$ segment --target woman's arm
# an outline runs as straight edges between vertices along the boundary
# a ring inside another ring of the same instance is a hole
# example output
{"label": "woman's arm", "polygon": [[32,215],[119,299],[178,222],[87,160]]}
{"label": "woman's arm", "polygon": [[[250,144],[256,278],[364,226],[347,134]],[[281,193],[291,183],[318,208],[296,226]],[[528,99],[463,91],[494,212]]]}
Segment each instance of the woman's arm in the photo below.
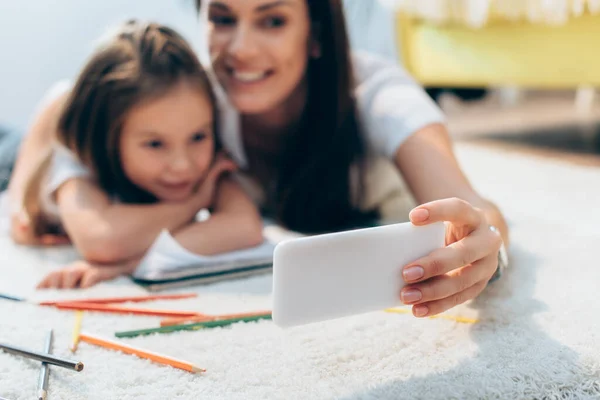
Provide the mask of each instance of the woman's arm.
{"label": "woman's arm", "polygon": [[[412,223],[419,226],[441,221],[446,223],[446,246],[404,266],[402,272],[406,285],[399,294],[404,303],[413,306],[413,314],[419,318],[438,314],[478,296],[486,287],[499,265],[499,250],[502,244],[508,245],[508,230],[506,222],[498,208],[494,204],[477,193],[468,182],[455,157],[447,130],[440,124],[430,124],[419,130],[402,144],[396,153],[396,162],[420,206],[411,211],[410,218]],[[490,224],[498,227],[499,234],[489,229]]]}
{"label": "woman's arm", "polygon": [[55,193],[63,225],[72,242],[86,260],[94,263],[103,264],[116,263],[143,255],[163,229],[173,231],[191,222],[198,211],[212,204],[216,182],[223,173],[234,169],[235,165],[229,160],[219,158],[210,171],[197,192],[186,201],[178,202],[165,202],[145,205],[137,204],[116,204],[92,181],[82,178],[74,178],[61,185]]}
{"label": "woman's arm", "polygon": [[192,252],[203,255],[209,255],[251,247],[258,245],[263,242],[262,220],[255,206],[242,189],[232,179],[226,179],[219,183],[215,207],[210,218],[206,221],[194,223],[176,232],[174,237],[183,247]]}
{"label": "woman's arm", "polygon": [[10,208],[13,219],[12,229],[18,233],[22,230],[20,224],[24,221],[20,214],[22,206],[24,193],[29,178],[33,175],[35,168],[39,165],[40,161],[48,152],[56,135],[56,131],[57,123],[61,108],[67,95],[66,93],[48,102],[35,117],[31,127],[24,137],[17,158],[9,183],[8,190]]}
{"label": "woman's arm", "polygon": [[489,224],[496,226],[500,231],[505,245],[508,246],[509,240],[508,228],[505,220],[497,206],[477,193],[466,178],[458,163],[453,150],[451,139],[446,128],[441,124],[431,124],[418,131],[410,137],[401,145],[396,154],[396,163],[418,204],[424,203],[440,199],[456,197],[464,200],[483,211]]}

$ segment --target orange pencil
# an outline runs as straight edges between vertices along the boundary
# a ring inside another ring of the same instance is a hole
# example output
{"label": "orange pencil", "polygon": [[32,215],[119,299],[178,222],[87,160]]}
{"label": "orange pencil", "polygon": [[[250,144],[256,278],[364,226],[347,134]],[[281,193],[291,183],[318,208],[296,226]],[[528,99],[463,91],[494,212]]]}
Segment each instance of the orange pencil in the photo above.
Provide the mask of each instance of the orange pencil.
{"label": "orange pencil", "polygon": [[184,294],[158,295],[124,297],[89,299],[81,299],[61,300],[40,302],[39,305],[50,306],[56,305],[62,303],[84,303],[105,304],[114,303],[137,302],[141,302],[157,300],[168,300],[192,298],[197,297],[197,293],[188,293]]}
{"label": "orange pencil", "polygon": [[112,305],[88,303],[81,303],[73,302],[71,303],[62,303],[56,304],[56,307],[60,309],[71,310],[82,310],[103,312],[114,313],[131,314],[146,315],[168,317],[192,317],[198,315],[198,312],[188,311],[160,310],[154,309],[132,308],[120,306]]}
{"label": "orange pencil", "polygon": [[129,346],[125,344],[100,338],[86,333],[81,333],[80,336],[81,341],[91,344],[133,355],[159,363],[167,365],[194,373],[206,372],[206,370],[198,367],[188,362],[180,360],[156,353]]}
{"label": "orange pencil", "polygon": [[165,319],[160,322],[160,327],[167,326],[179,325],[185,323],[215,321],[227,319],[240,318],[259,316],[266,315],[271,315],[271,311],[258,311],[254,312],[230,314],[216,315],[198,314],[195,316],[190,317],[172,318]]}

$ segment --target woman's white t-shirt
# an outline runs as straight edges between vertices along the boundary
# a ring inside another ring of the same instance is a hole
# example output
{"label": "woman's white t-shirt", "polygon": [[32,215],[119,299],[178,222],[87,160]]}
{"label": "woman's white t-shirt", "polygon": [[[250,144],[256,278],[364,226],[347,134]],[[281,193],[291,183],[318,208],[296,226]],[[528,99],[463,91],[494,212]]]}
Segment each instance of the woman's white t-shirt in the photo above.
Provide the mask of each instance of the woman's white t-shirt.
{"label": "woman's white t-shirt", "polygon": [[[436,123],[445,123],[445,118],[441,110],[422,88],[402,67],[380,56],[365,52],[353,52],[353,62],[356,81],[355,95],[360,121],[364,124],[363,129],[369,149],[375,156],[382,156],[392,159],[400,145],[415,132],[428,125]],[[243,145],[238,112],[221,96],[220,106],[222,130],[221,137],[224,147],[242,168],[248,165]]]}
{"label": "woman's white t-shirt", "polygon": [[[368,147],[372,154],[392,160],[399,146],[414,133],[429,124],[446,122],[443,113],[416,81],[397,64],[379,56],[364,52],[354,52],[353,60],[356,82],[355,95],[360,120],[364,124],[363,129]],[[43,208],[52,215],[57,217],[58,212],[53,195],[56,189],[71,178],[91,177],[89,170],[78,161],[76,157],[65,148],[56,147],[52,164],[48,173],[45,188],[41,191]],[[247,160],[243,146],[239,114],[224,98],[220,97],[221,130],[219,134],[225,149],[242,170],[247,167]],[[67,81],[61,81],[52,88],[43,102],[48,102],[70,90],[71,84]]]}

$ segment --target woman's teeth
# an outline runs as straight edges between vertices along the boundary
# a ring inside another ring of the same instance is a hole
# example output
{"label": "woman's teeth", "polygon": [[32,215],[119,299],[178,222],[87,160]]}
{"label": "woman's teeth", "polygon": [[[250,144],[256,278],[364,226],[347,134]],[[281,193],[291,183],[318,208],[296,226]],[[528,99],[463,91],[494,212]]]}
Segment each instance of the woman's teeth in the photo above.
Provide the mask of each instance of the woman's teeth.
{"label": "woman's teeth", "polygon": [[245,83],[250,83],[258,81],[266,77],[267,73],[265,72],[245,72],[233,71],[233,77],[238,80]]}

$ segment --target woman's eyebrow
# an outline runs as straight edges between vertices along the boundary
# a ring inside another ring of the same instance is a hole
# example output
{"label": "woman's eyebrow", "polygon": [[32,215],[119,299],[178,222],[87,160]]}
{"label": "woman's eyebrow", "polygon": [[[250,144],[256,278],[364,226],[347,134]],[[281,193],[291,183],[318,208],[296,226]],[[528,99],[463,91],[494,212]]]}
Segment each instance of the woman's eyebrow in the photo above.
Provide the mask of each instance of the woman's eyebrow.
{"label": "woman's eyebrow", "polygon": [[[256,7],[255,12],[263,12],[268,10],[274,8],[284,5],[293,6],[293,2],[289,0],[278,0],[271,2],[262,4]],[[225,11],[230,11],[229,7],[225,4],[221,2],[217,1],[210,2],[210,7],[218,9]]]}
{"label": "woman's eyebrow", "polygon": [[256,7],[255,11],[259,12],[263,12],[273,8],[278,7],[284,5],[293,6],[293,2],[289,0],[278,0],[269,3],[261,4],[260,6]]}

